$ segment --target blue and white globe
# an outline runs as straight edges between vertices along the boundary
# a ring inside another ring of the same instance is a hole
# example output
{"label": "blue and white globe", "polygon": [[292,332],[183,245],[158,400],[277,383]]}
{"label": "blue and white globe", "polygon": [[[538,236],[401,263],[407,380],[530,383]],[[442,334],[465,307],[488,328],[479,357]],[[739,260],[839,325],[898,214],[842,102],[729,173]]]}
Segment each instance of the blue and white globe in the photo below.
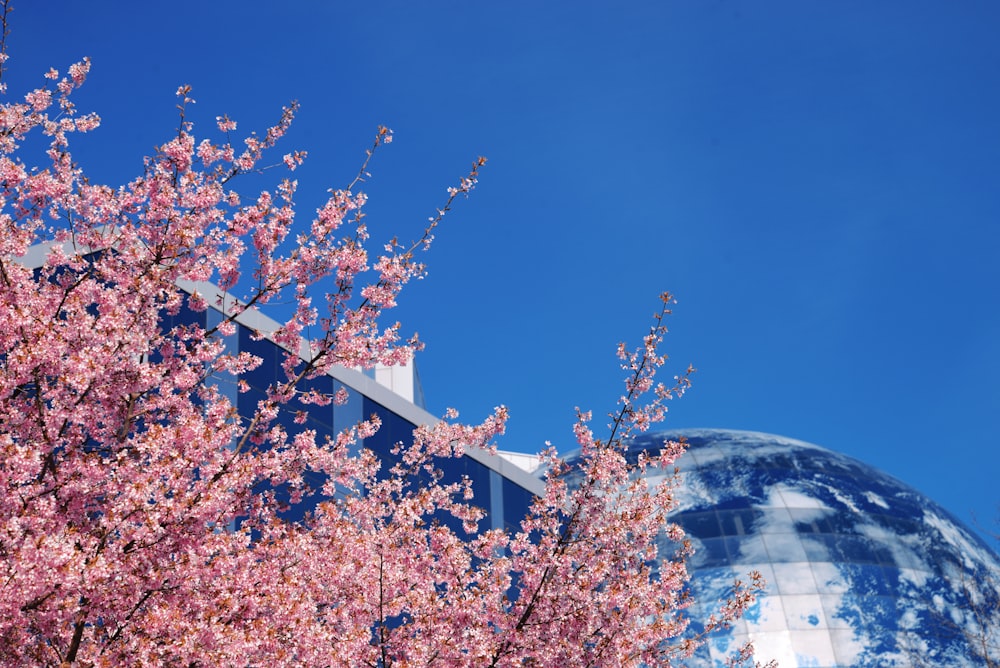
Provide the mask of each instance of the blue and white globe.
{"label": "blue and white globe", "polygon": [[804,442],[762,433],[716,430],[685,430],[643,434],[631,443],[630,452],[658,451],[665,439],[687,438],[690,448],[677,463],[683,479],[674,520],[683,526],[697,551],[689,561],[695,605],[689,611],[695,630],[720,599],[724,600],[734,578],[759,569],[769,583],[766,591],[731,633],[712,638],[688,664],[693,667],[718,666],[749,638],[755,642],[757,661],[776,659],[783,668],[803,666],[871,668],[877,666],[1000,666],[1000,561],[991,549],[945,510],[903,483],[856,460]]}

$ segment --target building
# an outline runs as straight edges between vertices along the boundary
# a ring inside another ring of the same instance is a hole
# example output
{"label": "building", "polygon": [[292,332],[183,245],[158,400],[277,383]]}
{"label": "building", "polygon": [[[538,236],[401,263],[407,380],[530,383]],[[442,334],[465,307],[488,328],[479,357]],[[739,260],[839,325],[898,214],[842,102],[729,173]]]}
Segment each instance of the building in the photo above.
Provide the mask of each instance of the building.
{"label": "building", "polygon": [[[382,428],[359,444],[377,454],[383,462],[393,460],[390,450],[399,442],[411,443],[416,425],[432,424],[440,420],[424,408],[422,391],[414,365],[406,367],[378,368],[367,374],[355,369],[335,367],[327,375],[304,382],[300,389],[312,389],[330,395],[344,388],[349,399],[344,405],[314,406],[309,412],[305,426],[294,424],[292,415],[286,412],[277,419],[291,434],[306,428],[316,429],[318,438],[332,436],[372,415],[379,415]],[[458,481],[465,475],[472,481],[475,503],[489,514],[482,527],[517,529],[533,498],[543,492],[544,485],[540,478],[531,474],[532,459],[515,453],[490,454],[480,450],[468,450],[463,457],[440,461],[445,482]],[[251,386],[248,392],[237,392],[236,384],[214,380],[243,418],[251,416],[267,387],[284,375],[280,367],[285,351],[269,337],[278,327],[278,323],[253,308],[236,317],[236,333],[225,340],[230,353],[248,352],[263,359],[262,365],[242,377]],[[210,329],[222,320],[222,312],[213,307],[224,295],[212,283],[181,281],[177,286],[189,295],[196,292],[211,305],[205,311],[195,312],[185,307],[175,316],[164,316],[164,326],[169,328],[179,324],[196,324]],[[34,245],[20,261],[30,268],[41,268],[52,244]],[[305,510],[301,507],[288,517],[292,519]],[[307,350],[304,341],[301,356],[306,360]]]}
{"label": "building", "polygon": [[766,577],[768,588],[730,634],[713,637],[688,664],[693,668],[717,666],[748,638],[754,640],[758,661],[777,659],[781,667],[1000,666],[1000,559],[976,535],[934,502],[897,480],[858,461],[814,445],[782,437],[751,432],[693,429],[642,434],[631,442],[629,453],[633,458],[644,450],[658,451],[665,439],[687,438],[689,449],[677,462],[683,476],[674,518],[686,531],[696,551],[689,561],[695,603],[689,610],[694,631],[711,612],[715,601],[724,600],[733,580],[756,568]]}

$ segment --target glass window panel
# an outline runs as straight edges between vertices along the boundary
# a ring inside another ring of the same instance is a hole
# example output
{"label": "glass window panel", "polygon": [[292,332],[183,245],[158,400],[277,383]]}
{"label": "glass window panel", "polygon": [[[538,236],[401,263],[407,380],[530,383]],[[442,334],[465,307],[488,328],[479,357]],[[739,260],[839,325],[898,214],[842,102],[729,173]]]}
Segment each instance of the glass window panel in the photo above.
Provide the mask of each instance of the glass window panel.
{"label": "glass window panel", "polygon": [[399,460],[391,451],[397,443],[412,444],[414,425],[376,402],[367,397],[363,397],[363,417],[366,419],[372,415],[378,415],[381,421],[381,427],[370,437],[365,439],[364,446],[374,452],[382,461],[383,472],[387,470]]}
{"label": "glass window panel", "polygon": [[749,509],[753,507],[753,503],[749,498],[742,496],[735,496],[720,501],[719,503],[715,504],[714,508],[720,512],[724,511],[733,510]]}
{"label": "glass window panel", "polygon": [[759,596],[757,601],[747,612],[744,619],[749,632],[753,634],[770,631],[780,631],[786,628],[784,604],[784,597],[775,595]]}
{"label": "glass window panel", "polygon": [[797,532],[802,533],[826,533],[828,528],[828,523],[822,523],[821,520],[830,513],[821,509],[813,508],[798,508],[790,507],[788,510],[791,520]]}
{"label": "glass window panel", "polygon": [[801,537],[801,543],[805,552],[807,560],[814,562],[825,562],[832,561],[836,558],[837,550],[836,544],[840,537],[827,534],[808,534]]}
{"label": "glass window panel", "polygon": [[840,534],[823,537],[830,549],[832,560],[853,563],[877,563],[876,555],[871,550],[870,542],[862,537],[846,534]]}
{"label": "glass window panel", "polygon": [[795,456],[791,453],[775,452],[761,458],[760,462],[763,467],[780,471],[784,476],[797,471],[799,467]]}
{"label": "glass window panel", "polygon": [[830,630],[831,643],[838,666],[853,666],[857,665],[858,656],[862,650],[862,646],[854,630],[847,628]]}
{"label": "glass window panel", "polygon": [[746,509],[736,509],[721,511],[718,512],[718,517],[721,527],[722,535],[731,536],[741,536],[752,532],[755,527],[755,523],[764,515],[761,511],[748,508]]}
{"label": "glass window panel", "polygon": [[690,585],[696,601],[700,601],[711,611],[716,601],[725,601],[731,593],[734,580],[739,577],[743,579],[743,574],[730,567],[698,568],[697,577],[691,580]]}
{"label": "glass window panel", "polygon": [[797,663],[792,665],[807,666],[835,666],[837,659],[829,633],[825,630],[798,630],[791,633],[792,649],[795,654]]}
{"label": "glass window panel", "polygon": [[534,497],[532,493],[508,479],[504,478],[502,482],[503,492],[504,524],[508,531],[519,531],[521,521],[527,514]]}
{"label": "glass window panel", "polygon": [[845,615],[843,611],[845,607],[843,594],[829,594],[825,593],[820,596],[827,627],[831,629],[851,629],[850,615]]}
{"label": "glass window panel", "polygon": [[726,547],[726,538],[710,538],[708,539],[698,540],[695,544],[695,553],[692,557],[690,563],[694,567],[701,568],[705,567],[726,566],[731,562]]}
{"label": "glass window panel", "polygon": [[720,537],[721,531],[715,511],[708,511],[706,512],[688,512],[678,514],[674,519],[684,528],[685,532],[700,539]]}
{"label": "glass window panel", "polygon": [[336,433],[357,425],[362,420],[364,415],[363,406],[363,397],[358,391],[335,380],[333,388],[334,392],[344,389],[347,393],[347,399],[346,403],[338,405],[333,405],[332,409],[333,413],[333,425]]}
{"label": "glass window panel", "polygon": [[798,562],[806,561],[807,557],[805,549],[797,533],[765,534],[761,535],[770,561],[775,563]]}
{"label": "glass window panel", "polygon": [[922,521],[915,519],[923,514],[908,516],[902,514],[885,512],[874,516],[880,526],[884,527],[893,534],[899,536],[915,535],[923,531]]}
{"label": "glass window panel", "polygon": [[788,628],[792,630],[812,630],[823,629],[827,627],[826,618],[820,595],[816,594],[802,594],[794,595],[790,594],[781,596]]}
{"label": "glass window panel", "polygon": [[757,564],[766,563],[770,561],[764,542],[760,535],[748,535],[746,536],[734,536],[726,537],[728,551],[732,558],[734,564]]}
{"label": "glass window panel", "polygon": [[813,573],[813,577],[819,589],[826,593],[841,593],[849,591],[849,583],[842,569],[840,564],[820,561],[810,562]]}
{"label": "glass window panel", "polygon": [[779,594],[783,595],[790,594],[817,594],[818,590],[811,566],[808,562],[796,562],[794,563],[777,563],[773,564],[775,586]]}
{"label": "glass window panel", "polygon": [[881,566],[870,564],[844,564],[840,566],[840,570],[853,592],[866,597],[895,595],[895,582],[898,575],[887,571]]}

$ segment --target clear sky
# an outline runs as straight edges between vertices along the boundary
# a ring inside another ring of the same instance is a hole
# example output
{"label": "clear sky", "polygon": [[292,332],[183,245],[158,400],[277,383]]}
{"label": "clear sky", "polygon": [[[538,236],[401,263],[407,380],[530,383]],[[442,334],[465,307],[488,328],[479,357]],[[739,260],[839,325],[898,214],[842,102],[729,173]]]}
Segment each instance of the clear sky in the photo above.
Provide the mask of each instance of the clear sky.
{"label": "clear sky", "polygon": [[698,368],[691,393],[673,405],[667,427],[721,427],[765,431],[807,440],[862,459],[924,492],[963,519],[994,529],[1000,493],[1000,79],[1000,5],[988,0],[934,1],[381,2],[213,0],[192,3],[14,0],[6,81],[15,96],[42,82],[41,74],[90,55],[94,70],[76,102],[103,117],[103,128],[75,143],[77,158],[94,180],[117,184],[139,174],[142,157],[176,128],[175,89],[191,83],[200,135],[210,135],[215,115],[228,114],[245,130],[263,130],[293,98],[303,107],[283,150],[307,149],[311,158],[298,172],[303,215],[314,209],[328,188],[347,185],[379,123],[393,128],[396,139],[371,166],[369,223],[376,239],[411,238],[478,154],[490,158],[476,193],[446,220],[428,260],[431,272],[406,295],[398,317],[428,343],[417,362],[432,413],[453,405],[472,421],[502,402],[513,412],[504,448],[535,452],[547,439],[568,451],[575,405],[605,415],[622,391],[613,351],[618,340],[639,341],[664,289],[679,299],[666,345],[678,372],[690,363]]}

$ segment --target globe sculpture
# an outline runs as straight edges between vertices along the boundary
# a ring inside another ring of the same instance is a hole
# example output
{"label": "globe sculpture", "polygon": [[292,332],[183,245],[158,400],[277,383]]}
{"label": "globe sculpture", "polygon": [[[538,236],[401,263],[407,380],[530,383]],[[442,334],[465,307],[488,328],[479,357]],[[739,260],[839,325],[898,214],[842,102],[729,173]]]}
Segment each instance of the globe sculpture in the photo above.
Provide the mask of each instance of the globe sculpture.
{"label": "globe sculpture", "polygon": [[758,661],[777,659],[781,667],[1000,666],[1000,561],[991,549],[946,511],[915,490],[861,462],[808,443],[767,434],[724,430],[685,430],[644,434],[630,442],[630,458],[644,451],[658,451],[665,439],[687,438],[689,449],[677,462],[683,481],[674,518],[686,531],[695,551],[689,562],[695,604],[688,610],[694,632],[726,595],[734,579],[756,568],[768,581],[768,588],[731,632],[713,636],[688,663],[693,668],[718,666],[749,638],[754,641]]}

